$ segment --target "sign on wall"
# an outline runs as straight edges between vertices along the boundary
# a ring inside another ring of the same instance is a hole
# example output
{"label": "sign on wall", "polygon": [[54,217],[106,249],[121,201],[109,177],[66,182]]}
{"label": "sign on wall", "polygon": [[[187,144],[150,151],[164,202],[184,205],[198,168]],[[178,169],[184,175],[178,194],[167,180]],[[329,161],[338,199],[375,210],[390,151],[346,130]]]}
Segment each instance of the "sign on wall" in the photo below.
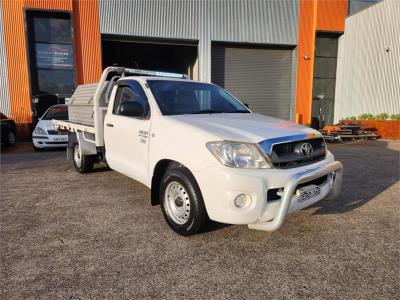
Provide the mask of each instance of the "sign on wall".
{"label": "sign on wall", "polygon": [[74,61],[73,50],[72,45],[64,44],[54,44],[36,43],[35,47],[36,51],[36,55],[37,67],[40,68],[60,69],[69,70],[73,70],[74,66]]}

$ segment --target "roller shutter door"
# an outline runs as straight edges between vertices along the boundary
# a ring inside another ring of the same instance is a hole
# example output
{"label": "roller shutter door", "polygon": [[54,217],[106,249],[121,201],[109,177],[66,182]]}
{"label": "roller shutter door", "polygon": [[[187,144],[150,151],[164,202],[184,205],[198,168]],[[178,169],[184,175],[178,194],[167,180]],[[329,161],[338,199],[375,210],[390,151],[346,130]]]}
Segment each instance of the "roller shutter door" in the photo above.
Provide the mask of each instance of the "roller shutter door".
{"label": "roller shutter door", "polygon": [[212,46],[212,82],[225,88],[236,97],[242,101],[249,104],[252,111],[269,116],[290,120],[291,112],[291,90],[292,60],[293,50],[289,49],[272,49],[256,47],[251,48],[223,45],[218,44]]}

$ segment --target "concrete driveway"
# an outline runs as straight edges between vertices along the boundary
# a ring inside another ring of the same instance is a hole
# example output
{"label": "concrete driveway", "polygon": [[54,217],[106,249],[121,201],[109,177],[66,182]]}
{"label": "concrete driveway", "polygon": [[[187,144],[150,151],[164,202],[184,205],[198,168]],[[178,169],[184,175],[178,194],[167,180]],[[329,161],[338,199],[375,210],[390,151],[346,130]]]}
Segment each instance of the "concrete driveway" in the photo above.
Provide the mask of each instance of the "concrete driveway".
{"label": "concrete driveway", "polygon": [[158,298],[227,299],[294,298],[400,298],[400,233],[400,195],[399,166],[400,142],[368,141],[357,143],[330,145],[330,149],[345,166],[343,193],[339,200],[321,202],[312,207],[289,216],[282,229],[273,233],[251,231],[245,226],[224,226],[220,224],[211,224],[205,233],[190,237],[180,237],[170,230],[164,221],[159,207],[151,207],[149,190],[142,185],[116,172],[103,170],[83,175],[76,173],[70,161],[66,160],[64,151],[32,152],[29,145],[20,145],[13,149],[2,149],[1,160],[0,243],[0,299],[42,298],[85,299],[89,298],[130,299]]}

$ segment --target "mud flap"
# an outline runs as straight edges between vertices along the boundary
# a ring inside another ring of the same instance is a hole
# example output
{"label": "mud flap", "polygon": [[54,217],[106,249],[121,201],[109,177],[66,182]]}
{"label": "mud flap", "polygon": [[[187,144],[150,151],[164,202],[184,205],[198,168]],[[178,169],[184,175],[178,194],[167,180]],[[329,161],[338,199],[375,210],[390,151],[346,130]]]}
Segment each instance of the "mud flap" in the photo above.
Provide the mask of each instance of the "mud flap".
{"label": "mud flap", "polygon": [[72,159],[73,155],[73,146],[77,138],[75,132],[68,132],[68,138],[67,155],[67,159],[70,160]]}

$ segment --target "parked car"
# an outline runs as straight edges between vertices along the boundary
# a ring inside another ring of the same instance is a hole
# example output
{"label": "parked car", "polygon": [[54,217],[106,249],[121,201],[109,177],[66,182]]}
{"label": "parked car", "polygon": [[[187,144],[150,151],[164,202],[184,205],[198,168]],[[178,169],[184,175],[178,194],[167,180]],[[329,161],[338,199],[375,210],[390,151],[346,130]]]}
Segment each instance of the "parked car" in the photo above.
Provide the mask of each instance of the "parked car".
{"label": "parked car", "polygon": [[[69,131],[68,157],[72,158],[75,169],[82,174],[93,170],[93,164],[100,161],[105,162],[114,170],[141,182],[151,189],[151,205],[160,204],[165,220],[174,231],[182,235],[191,235],[201,230],[209,218],[219,222],[233,224],[247,224],[250,229],[269,231],[277,230],[283,223],[287,214],[309,206],[327,197],[334,198],[340,194],[342,176],[342,166],[327,149],[323,138],[318,131],[286,121],[265,116],[252,112],[241,102],[217,85],[188,80],[181,76],[156,72],[109,67],[104,72],[98,85],[79,85],[69,104],[70,121],[53,121],[60,130]],[[141,76],[127,76],[132,73]]]}
{"label": "parked car", "polygon": [[10,118],[9,118],[2,113],[0,113],[1,134],[1,144],[4,145],[14,145],[16,141],[16,126],[15,121]]}
{"label": "parked car", "polygon": [[39,120],[32,134],[33,147],[35,151],[40,151],[48,148],[67,147],[68,143],[68,135],[66,134],[59,133],[52,123],[52,120],[68,120],[68,109],[66,105],[62,104],[58,104],[50,107]]}

